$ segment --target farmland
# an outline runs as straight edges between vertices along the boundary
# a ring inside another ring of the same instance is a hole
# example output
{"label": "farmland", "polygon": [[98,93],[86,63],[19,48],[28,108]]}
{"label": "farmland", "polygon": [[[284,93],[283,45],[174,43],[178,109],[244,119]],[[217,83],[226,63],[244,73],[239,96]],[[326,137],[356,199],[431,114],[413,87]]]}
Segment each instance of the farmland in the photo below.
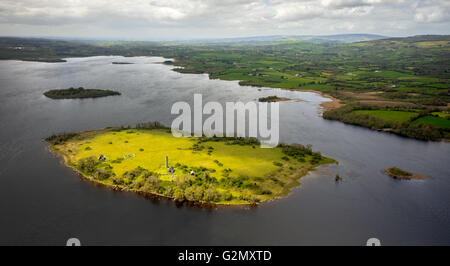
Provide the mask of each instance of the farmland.
{"label": "farmland", "polygon": [[[207,73],[211,79],[236,80],[242,85],[268,87],[302,91],[317,91],[338,99],[346,106],[338,110],[325,110],[324,118],[338,120],[375,129],[383,129],[379,125],[397,128],[391,132],[401,132],[403,136],[431,140],[443,139],[448,135],[446,122],[432,118],[422,119],[412,123],[411,117],[412,113],[394,113],[397,118],[387,119],[391,110],[410,112],[412,110],[418,113],[439,113],[442,119],[448,119],[450,99],[450,36],[429,36],[384,39],[352,43],[314,42],[291,40],[204,43],[200,42],[72,42],[36,39],[0,38],[0,59],[14,59],[59,62],[65,57],[101,55],[146,56],[162,56],[175,59],[171,64],[175,71],[183,73]],[[354,110],[380,110],[380,112],[362,113]],[[346,111],[351,111],[351,119],[342,115]],[[10,47],[21,47],[20,51]]]}

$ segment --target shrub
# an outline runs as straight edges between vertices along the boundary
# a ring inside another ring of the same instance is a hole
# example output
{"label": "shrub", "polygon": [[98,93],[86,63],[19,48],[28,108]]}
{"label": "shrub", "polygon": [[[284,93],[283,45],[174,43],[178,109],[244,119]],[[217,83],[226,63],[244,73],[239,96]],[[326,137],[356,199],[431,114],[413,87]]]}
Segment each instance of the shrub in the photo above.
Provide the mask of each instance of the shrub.
{"label": "shrub", "polygon": [[63,134],[55,135],[55,134],[45,139],[48,142],[54,145],[57,145],[65,142],[68,140],[73,138],[79,134],[73,133],[61,133]]}
{"label": "shrub", "polygon": [[222,197],[221,193],[216,190],[212,188],[208,188],[204,193],[203,198],[204,201],[211,202],[218,202],[220,201]]}
{"label": "shrub", "polygon": [[204,190],[202,187],[198,186],[190,186],[192,187],[188,187],[185,191],[185,198],[190,201],[201,201],[203,198]]}
{"label": "shrub", "polygon": [[168,187],[167,187],[164,193],[164,195],[168,197],[172,197],[174,196],[175,188],[171,186],[170,186]]}
{"label": "shrub", "polygon": [[150,176],[146,178],[146,183],[149,184],[149,185],[152,190],[156,190],[159,186],[160,185],[160,181],[159,178],[158,178],[154,176]]}
{"label": "shrub", "polygon": [[108,170],[101,168],[96,168],[95,171],[94,175],[94,179],[100,180],[104,180],[107,179],[112,176],[112,172],[109,170]]}
{"label": "shrub", "polygon": [[166,127],[159,122],[155,121],[154,122],[140,123],[136,125],[136,129],[167,129],[167,127]]}
{"label": "shrub", "polygon": [[145,184],[145,182],[141,179],[137,180],[136,179],[133,183],[134,188],[139,189],[141,189]]}
{"label": "shrub", "polygon": [[112,180],[113,184],[118,185],[123,185],[125,184],[125,180],[121,177],[113,176]]}
{"label": "shrub", "polygon": [[266,96],[268,97],[263,97],[258,99],[259,102],[275,102],[280,99],[279,97],[275,96]]}
{"label": "shrub", "polygon": [[320,153],[318,152],[316,153],[314,153],[311,161],[312,164],[316,164],[320,163],[320,162],[322,159],[322,157]]}
{"label": "shrub", "polygon": [[176,190],[175,188],[174,195],[173,193],[175,199],[179,201],[184,201],[185,199],[185,194],[183,190],[178,188]]}
{"label": "shrub", "polygon": [[269,189],[265,189],[263,190],[262,190],[261,194],[264,195],[272,195],[273,194],[272,191],[268,190]]}
{"label": "shrub", "polygon": [[141,175],[145,172],[149,172],[147,170],[139,166],[135,169],[130,171],[125,172],[123,175],[124,178],[129,178],[127,179],[133,180],[137,177]]}
{"label": "shrub", "polygon": [[118,158],[110,162],[115,164],[119,164],[125,159],[122,158]]}
{"label": "shrub", "polygon": [[95,157],[87,157],[89,158],[84,158],[79,160],[78,163],[78,168],[83,171],[89,174],[92,174],[95,170],[98,163]]}
{"label": "shrub", "polygon": [[223,199],[226,201],[231,201],[233,198],[232,192],[231,194],[229,191],[227,191],[223,193]]}

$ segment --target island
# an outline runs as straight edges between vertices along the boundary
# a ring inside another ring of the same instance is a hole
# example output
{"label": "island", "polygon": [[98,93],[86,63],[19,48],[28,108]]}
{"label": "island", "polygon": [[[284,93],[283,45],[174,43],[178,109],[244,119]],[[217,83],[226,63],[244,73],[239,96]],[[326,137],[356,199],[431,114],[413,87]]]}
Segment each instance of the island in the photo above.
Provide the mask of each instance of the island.
{"label": "island", "polygon": [[291,188],[299,185],[298,179],[320,165],[336,163],[335,160],[323,156],[318,152],[312,151],[311,146],[281,144],[271,149],[261,148],[258,140],[253,138],[185,137],[175,138],[169,130],[157,122],[140,124],[135,127],[114,127],[78,133],[68,133],[51,136],[45,140],[50,143],[50,150],[62,157],[66,165],[76,170],[84,179],[121,191],[132,191],[142,195],[148,195],[172,199],[176,201],[208,206],[216,206],[256,205],[262,202],[280,198],[289,194]]}
{"label": "island", "polygon": [[112,64],[120,65],[124,65],[133,64],[135,63],[127,62],[112,62]]}
{"label": "island", "polygon": [[108,96],[121,95],[121,93],[114,91],[110,90],[92,89],[86,89],[82,87],[76,88],[71,87],[67,89],[51,90],[44,93],[45,96],[52,99],[71,99],[94,98],[104,97]]}
{"label": "island", "polygon": [[383,172],[396,179],[422,179],[426,178],[426,176],[418,174],[411,173],[401,169],[397,167],[390,167],[392,168],[383,169]]}
{"label": "island", "polygon": [[289,101],[292,99],[282,97],[274,96],[266,96],[268,97],[263,97],[258,99],[259,102],[278,102],[285,101]]}

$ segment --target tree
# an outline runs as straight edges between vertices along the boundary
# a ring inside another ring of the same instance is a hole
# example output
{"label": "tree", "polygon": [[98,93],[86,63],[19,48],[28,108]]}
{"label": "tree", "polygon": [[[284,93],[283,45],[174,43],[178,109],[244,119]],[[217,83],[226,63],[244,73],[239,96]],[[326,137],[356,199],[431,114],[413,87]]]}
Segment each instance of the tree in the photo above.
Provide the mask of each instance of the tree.
{"label": "tree", "polygon": [[209,202],[216,202],[220,201],[222,197],[221,193],[214,189],[210,187],[205,191],[203,196],[203,200]]}
{"label": "tree", "polygon": [[148,178],[147,176],[146,182],[153,192],[154,191],[157,189],[158,189],[160,182],[159,178],[158,178],[154,176],[149,176]]}
{"label": "tree", "polygon": [[198,186],[192,186],[185,189],[185,198],[190,201],[201,201],[203,198],[204,190],[202,187]]}
{"label": "tree", "polygon": [[179,188],[176,188],[173,195],[176,200],[180,201],[184,201],[185,199],[185,194],[183,190]]}
{"label": "tree", "polygon": [[95,158],[96,157],[87,157],[89,158],[80,159],[78,162],[78,167],[83,171],[89,174],[92,174],[96,169],[97,162]]}
{"label": "tree", "polygon": [[98,180],[104,180],[109,178],[112,174],[112,172],[102,168],[96,168],[94,178]]}
{"label": "tree", "polygon": [[223,195],[223,199],[226,201],[231,201],[233,198],[232,192],[231,194],[229,191],[226,191]]}

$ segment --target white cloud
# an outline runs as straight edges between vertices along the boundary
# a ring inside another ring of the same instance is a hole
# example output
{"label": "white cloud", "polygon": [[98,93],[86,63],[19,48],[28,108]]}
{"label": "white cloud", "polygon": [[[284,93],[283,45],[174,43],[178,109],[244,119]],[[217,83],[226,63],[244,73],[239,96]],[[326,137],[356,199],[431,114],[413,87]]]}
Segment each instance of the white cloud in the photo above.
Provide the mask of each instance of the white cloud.
{"label": "white cloud", "polygon": [[450,21],[450,2],[446,1],[440,4],[437,4],[441,1],[429,0],[428,1],[418,2],[415,11],[415,18],[414,16],[415,21],[422,23],[445,22]]}
{"label": "white cloud", "polygon": [[252,35],[285,34],[324,34],[365,32],[392,35],[407,35],[429,33],[449,34],[450,1],[446,0],[272,0],[103,0],[1,0],[0,5],[0,35],[49,35],[68,36],[145,38],[156,37],[169,38],[222,37]]}

